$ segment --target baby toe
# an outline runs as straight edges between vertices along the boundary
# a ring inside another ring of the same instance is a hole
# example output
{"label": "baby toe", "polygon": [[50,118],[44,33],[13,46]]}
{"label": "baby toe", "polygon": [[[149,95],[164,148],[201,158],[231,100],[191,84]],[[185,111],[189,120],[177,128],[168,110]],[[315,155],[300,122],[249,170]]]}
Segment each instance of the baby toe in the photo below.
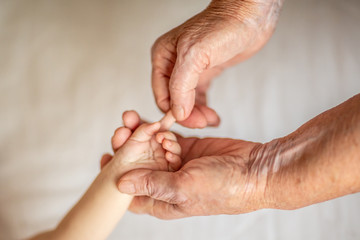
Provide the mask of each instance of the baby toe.
{"label": "baby toe", "polygon": [[136,111],[132,110],[128,111],[125,111],[122,116],[123,122],[125,126],[133,131],[141,124],[141,120],[139,115]]}
{"label": "baby toe", "polygon": [[130,129],[125,127],[121,127],[117,129],[116,129],[113,136],[111,140],[112,147],[114,151],[115,151],[121,147],[128,139],[131,135],[131,133],[132,133]]}
{"label": "baby toe", "polygon": [[181,165],[181,159],[179,155],[176,155],[170,152],[166,152],[165,157],[166,159],[169,163],[169,171],[176,171],[180,169]]}
{"label": "baby toe", "polygon": [[162,143],[165,138],[164,134],[161,132],[159,133],[157,133],[155,137],[155,139],[159,144],[163,144]]}
{"label": "baby toe", "polygon": [[170,152],[176,155],[180,155],[181,153],[181,147],[178,142],[167,139],[164,139],[162,143],[162,147],[169,152]]}
{"label": "baby toe", "polygon": [[149,141],[159,129],[160,127],[160,123],[158,122],[156,122],[151,124],[145,123],[139,126],[132,135],[131,138],[132,139],[141,142]]}

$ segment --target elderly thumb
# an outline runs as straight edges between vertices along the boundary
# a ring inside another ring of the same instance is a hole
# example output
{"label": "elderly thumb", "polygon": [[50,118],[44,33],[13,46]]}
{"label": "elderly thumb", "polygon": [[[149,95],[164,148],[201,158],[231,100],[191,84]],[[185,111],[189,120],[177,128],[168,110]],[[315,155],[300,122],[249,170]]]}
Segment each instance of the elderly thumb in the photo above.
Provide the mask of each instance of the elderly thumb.
{"label": "elderly thumb", "polygon": [[159,200],[170,203],[178,203],[180,200],[177,188],[178,184],[176,184],[178,178],[176,172],[155,171],[147,169],[137,169],[129,172],[122,176],[118,182],[118,188],[120,192],[136,196],[147,196]]}
{"label": "elderly thumb", "polygon": [[191,50],[185,51],[180,51],[178,54],[171,77],[169,83],[169,88],[171,104],[171,109],[173,114],[177,121],[182,121],[188,118],[193,108],[195,103],[196,93],[195,89],[196,89],[201,74],[207,66],[198,52],[198,48],[192,48]]}

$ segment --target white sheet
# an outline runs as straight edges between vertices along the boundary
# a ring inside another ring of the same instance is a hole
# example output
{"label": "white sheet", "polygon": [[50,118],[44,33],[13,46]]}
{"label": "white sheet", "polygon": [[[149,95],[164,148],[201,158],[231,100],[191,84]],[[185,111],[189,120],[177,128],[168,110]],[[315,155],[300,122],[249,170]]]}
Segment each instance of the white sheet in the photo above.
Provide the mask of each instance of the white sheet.
{"label": "white sheet", "polygon": [[[0,239],[19,239],[54,226],[81,195],[98,172],[99,158],[104,151],[110,151],[110,137],[113,131],[121,122],[121,113],[127,109],[135,109],[148,119],[155,120],[161,116],[154,103],[150,86],[150,46],[156,38],[204,8],[209,1],[173,0],[169,1],[155,0],[120,1],[4,0],[0,2],[0,228]],[[255,141],[266,141],[289,133],[314,116],[360,92],[360,2],[356,0],[337,1],[333,0],[288,0],[285,4],[277,30],[268,45],[255,57],[227,71],[216,80],[211,88],[210,103],[222,116],[222,124],[218,129],[190,130],[179,127],[174,128],[183,134],[240,138]],[[147,216],[128,213],[118,226],[109,239],[207,239],[360,239],[360,195],[356,194],[294,211],[265,210],[238,216],[197,217],[173,221],[163,221]]]}

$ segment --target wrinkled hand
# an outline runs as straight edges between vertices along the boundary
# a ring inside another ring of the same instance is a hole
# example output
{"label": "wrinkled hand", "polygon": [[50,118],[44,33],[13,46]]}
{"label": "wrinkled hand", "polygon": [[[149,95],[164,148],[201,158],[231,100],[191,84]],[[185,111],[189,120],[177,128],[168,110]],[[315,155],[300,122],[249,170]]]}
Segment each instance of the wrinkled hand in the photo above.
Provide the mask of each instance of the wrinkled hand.
{"label": "wrinkled hand", "polygon": [[132,171],[124,175],[119,182],[119,188],[121,192],[141,196],[134,199],[130,208],[134,213],[146,213],[164,219],[181,218],[191,216],[225,214],[236,214],[248,212],[262,208],[263,202],[263,183],[252,170],[252,166],[251,151],[259,144],[229,139],[199,139],[189,138],[179,140],[184,152],[185,164],[180,170],[174,173],[141,169]]}
{"label": "wrinkled hand", "polygon": [[220,120],[216,112],[207,106],[206,95],[211,80],[227,67],[247,59],[260,49],[269,39],[275,27],[278,14],[282,4],[282,0],[262,0],[254,2],[250,1],[214,0],[206,9],[179,26],[160,37],[154,44],[152,48],[152,87],[158,107],[165,112],[171,108],[176,119],[184,126],[194,128],[202,128],[208,126],[217,126]]}
{"label": "wrinkled hand", "polygon": [[233,214],[248,212],[262,208],[264,203],[264,195],[266,179],[261,177],[258,163],[254,164],[255,156],[263,145],[258,143],[248,142],[239,140],[210,138],[203,139],[193,138],[184,138],[177,136],[178,141],[182,149],[183,166],[178,172],[168,172],[145,169],[134,170],[124,175],[119,182],[119,188],[121,192],[129,194],[136,195],[130,207],[134,213],[146,213],[164,219],[169,219],[200,215]]}

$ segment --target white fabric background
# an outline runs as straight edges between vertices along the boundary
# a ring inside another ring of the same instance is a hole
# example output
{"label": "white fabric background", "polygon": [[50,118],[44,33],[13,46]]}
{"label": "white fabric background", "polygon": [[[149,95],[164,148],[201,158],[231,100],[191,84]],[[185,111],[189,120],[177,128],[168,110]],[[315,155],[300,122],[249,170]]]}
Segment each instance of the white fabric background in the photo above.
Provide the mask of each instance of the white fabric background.
{"label": "white fabric background", "polygon": [[[122,111],[136,108],[146,119],[157,120],[162,116],[155,106],[150,85],[150,47],[156,38],[201,10],[208,4],[208,0],[140,0],[128,1],[0,0],[0,198],[0,239],[19,239],[54,226],[82,194],[98,172],[99,159],[102,153],[110,150],[110,138],[114,129],[120,125]],[[222,125],[216,129],[195,130],[184,129],[178,126],[173,129],[187,135],[230,137],[263,142],[289,133],[317,114],[342,102],[360,91],[360,2],[356,0],[288,0],[284,6],[276,32],[266,47],[253,58],[227,71],[215,80],[210,91],[209,104],[218,111],[222,118]],[[163,221],[149,216],[127,213],[109,239],[208,239],[360,239],[360,195],[356,194],[294,211],[264,210],[244,215],[226,216],[196,217],[172,221]]]}

